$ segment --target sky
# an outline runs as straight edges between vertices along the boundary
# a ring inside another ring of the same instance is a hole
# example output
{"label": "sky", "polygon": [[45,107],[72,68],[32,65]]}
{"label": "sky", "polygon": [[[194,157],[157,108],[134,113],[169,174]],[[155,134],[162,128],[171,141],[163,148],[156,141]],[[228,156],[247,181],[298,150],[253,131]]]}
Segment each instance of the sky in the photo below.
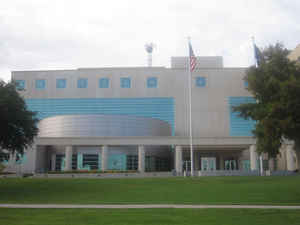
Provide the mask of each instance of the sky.
{"label": "sky", "polygon": [[255,37],[256,44],[262,48],[280,41],[287,49],[294,49],[300,42],[300,0],[294,0],[164,0],[27,0],[1,0],[0,9],[0,78],[6,81],[10,80],[11,71],[26,70],[74,69],[86,67],[134,67],[147,65],[147,54],[144,47],[146,43],[154,42],[155,46],[153,53],[153,66],[161,66],[170,67],[170,56],[187,56],[188,52],[187,37],[191,37],[191,41],[195,54],[199,56],[223,56],[224,67],[247,67],[254,63],[253,49],[251,37]]}

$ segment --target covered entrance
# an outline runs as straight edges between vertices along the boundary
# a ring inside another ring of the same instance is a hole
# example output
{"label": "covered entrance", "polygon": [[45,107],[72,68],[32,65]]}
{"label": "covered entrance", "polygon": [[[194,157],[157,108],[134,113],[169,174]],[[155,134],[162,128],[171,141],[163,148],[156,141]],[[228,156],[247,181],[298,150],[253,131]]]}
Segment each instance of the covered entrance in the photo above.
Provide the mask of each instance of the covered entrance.
{"label": "covered entrance", "polygon": [[201,160],[201,170],[205,171],[209,171],[216,170],[216,158],[214,157],[202,157]]}
{"label": "covered entrance", "polygon": [[238,165],[237,160],[233,159],[228,159],[230,160],[225,160],[225,164],[224,169],[227,170],[238,170]]}

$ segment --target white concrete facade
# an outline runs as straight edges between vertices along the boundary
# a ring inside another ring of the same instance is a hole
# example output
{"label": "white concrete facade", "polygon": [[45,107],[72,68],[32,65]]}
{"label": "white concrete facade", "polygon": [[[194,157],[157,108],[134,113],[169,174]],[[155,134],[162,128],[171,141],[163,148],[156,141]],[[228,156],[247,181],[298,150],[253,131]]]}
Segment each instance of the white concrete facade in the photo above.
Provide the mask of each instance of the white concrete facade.
{"label": "white concrete facade", "polygon": [[[75,164],[77,169],[81,168],[96,169],[104,171],[112,169],[129,170],[136,170],[143,172],[154,170],[175,170],[177,174],[183,174],[184,164],[189,160],[188,115],[188,75],[185,57],[173,57],[171,68],[159,67],[105,68],[82,68],[71,70],[33,71],[12,71],[12,79],[19,81],[24,81],[24,89],[19,92],[31,108],[38,111],[46,128],[45,136],[38,136],[32,151],[28,151],[28,159],[24,166],[24,171],[72,170]],[[251,170],[255,171],[259,168],[254,139],[249,135],[244,136],[239,134],[241,120],[237,122],[238,126],[234,127],[236,117],[231,111],[231,97],[235,100],[251,97],[246,87],[243,79],[247,68],[224,68],[222,57],[200,57],[196,69],[192,74],[192,103],[193,125],[193,141],[195,148],[194,161],[196,170]],[[77,117],[83,115],[90,123],[92,116],[112,116],[119,115],[118,120],[123,122],[122,127],[118,128],[113,117],[108,121],[102,119],[98,126],[106,126],[110,128],[101,131],[105,132],[110,129],[125,129],[143,126],[130,123],[130,115],[154,120],[151,124],[167,124],[173,129],[171,135],[149,136],[144,136],[138,133],[133,136],[113,136],[97,135],[97,130],[86,132],[89,127],[74,126]],[[292,161],[291,150],[287,150],[286,161],[280,158],[279,169],[295,170]],[[50,126],[55,126],[60,131],[66,127],[74,136],[54,136],[58,133]],[[74,101],[79,102],[92,101],[75,112],[72,111],[76,105],[72,105]],[[78,79],[86,79],[87,84],[86,88],[78,88]],[[130,85],[126,88],[122,87],[122,78],[130,78]],[[108,87],[100,88],[100,81],[103,77],[108,80]],[[155,87],[148,87],[148,78],[155,78],[156,83]],[[61,79],[65,80],[65,88],[57,88],[57,82]],[[37,88],[38,80],[43,80],[44,88]],[[123,121],[121,116],[129,116],[128,123]],[[68,122],[66,118],[73,116],[72,122]],[[64,122],[64,126],[57,127],[60,121]],[[90,134],[94,136],[80,136],[80,134]],[[157,105],[156,100],[164,99]],[[102,103],[94,103],[100,99]],[[142,102],[139,107],[136,102]],[[47,137],[50,132],[52,136]],[[63,168],[63,159],[65,163]]]}

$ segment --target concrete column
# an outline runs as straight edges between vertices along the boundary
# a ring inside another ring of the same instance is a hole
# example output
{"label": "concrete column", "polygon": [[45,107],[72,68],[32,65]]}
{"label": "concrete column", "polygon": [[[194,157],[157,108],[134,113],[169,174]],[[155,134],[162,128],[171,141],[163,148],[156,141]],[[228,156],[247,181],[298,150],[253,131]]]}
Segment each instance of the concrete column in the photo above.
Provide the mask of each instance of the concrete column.
{"label": "concrete column", "polygon": [[26,164],[26,172],[33,173],[37,172],[37,154],[38,146],[34,145],[32,146],[30,147],[32,148],[27,149],[26,152],[27,157]]}
{"label": "concrete column", "polygon": [[103,146],[102,147],[101,159],[102,167],[102,171],[104,171],[108,169],[108,147],[109,146],[105,145]]}
{"label": "concrete column", "polygon": [[258,166],[257,162],[258,156],[256,150],[256,145],[251,145],[249,151],[250,149],[250,166],[251,170],[258,170]]}
{"label": "concrete column", "polygon": [[72,158],[73,150],[73,146],[66,146],[65,151],[65,166],[64,170],[67,171],[72,170]]}
{"label": "concrete column", "polygon": [[219,166],[220,170],[224,170],[224,158],[221,154],[219,157]]}
{"label": "concrete column", "polygon": [[51,170],[54,171],[55,171],[56,163],[56,154],[57,153],[53,152],[51,154]]}
{"label": "concrete column", "polygon": [[268,162],[269,166],[269,170],[272,171],[276,170],[275,169],[275,159],[273,158],[269,158]]}
{"label": "concrete column", "polygon": [[286,148],[286,155],[287,165],[287,169],[288,171],[292,171],[296,170],[296,166],[295,153],[293,149],[293,145],[287,145]]}
{"label": "concrete column", "polygon": [[176,146],[175,151],[175,169],[177,174],[181,175],[182,173],[182,147],[180,146]]}
{"label": "concrete column", "polygon": [[142,173],[145,172],[145,147],[143,146],[138,146],[138,171]]}

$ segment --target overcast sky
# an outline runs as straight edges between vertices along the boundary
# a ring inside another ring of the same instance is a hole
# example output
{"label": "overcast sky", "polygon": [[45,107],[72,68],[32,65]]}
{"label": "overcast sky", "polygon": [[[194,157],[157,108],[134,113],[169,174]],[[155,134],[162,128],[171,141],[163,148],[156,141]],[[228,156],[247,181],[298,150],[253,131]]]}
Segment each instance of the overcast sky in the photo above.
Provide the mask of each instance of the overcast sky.
{"label": "overcast sky", "polygon": [[224,63],[226,67],[244,67],[253,64],[253,54],[251,36],[255,36],[256,42],[260,48],[280,41],[289,49],[295,48],[300,42],[300,0],[161,0],[16,0],[1,0],[0,9],[0,77],[6,81],[10,79],[10,70],[74,69],[81,67],[146,66],[147,55],[144,49],[145,43],[152,42],[156,44],[156,48],[153,53],[153,66],[170,66],[170,56],[187,56],[187,36],[191,37],[193,49],[196,55],[203,56],[220,55],[224,57]]}

